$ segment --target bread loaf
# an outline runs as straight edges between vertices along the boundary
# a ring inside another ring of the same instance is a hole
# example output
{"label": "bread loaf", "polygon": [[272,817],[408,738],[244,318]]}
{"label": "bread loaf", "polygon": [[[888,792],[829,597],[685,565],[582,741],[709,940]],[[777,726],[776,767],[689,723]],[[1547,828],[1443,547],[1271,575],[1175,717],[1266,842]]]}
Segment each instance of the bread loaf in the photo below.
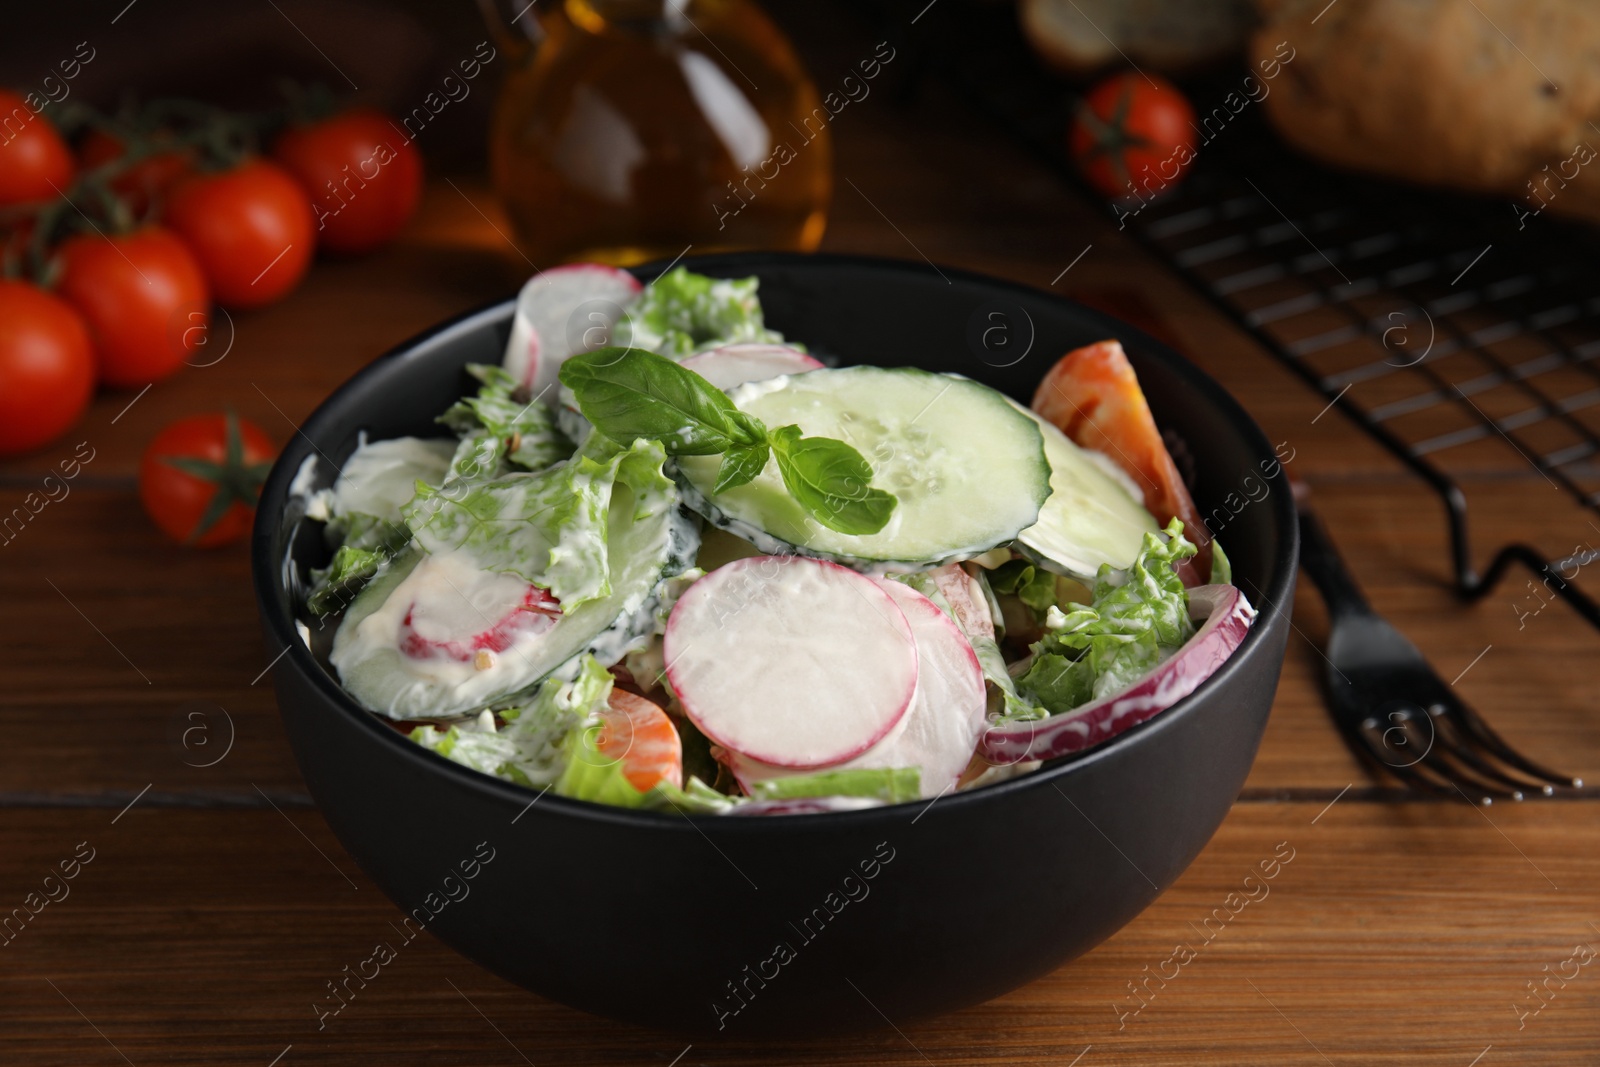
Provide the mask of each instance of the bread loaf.
{"label": "bread loaf", "polygon": [[1511,197],[1519,211],[1553,211],[1600,221],[1600,165],[1591,165],[1600,142],[1600,8],[1598,0],[1334,0],[1257,0],[1264,23],[1252,39],[1252,54],[1264,58],[1287,39],[1297,56],[1263,106],[1281,136],[1301,150],[1328,163],[1412,181]]}
{"label": "bread loaf", "polygon": [[1249,0],[1020,0],[1019,13],[1020,23],[1031,44],[1048,63],[1072,75],[1088,75],[1110,64],[1129,62],[1165,73],[1176,73],[1241,54],[1256,20]]}

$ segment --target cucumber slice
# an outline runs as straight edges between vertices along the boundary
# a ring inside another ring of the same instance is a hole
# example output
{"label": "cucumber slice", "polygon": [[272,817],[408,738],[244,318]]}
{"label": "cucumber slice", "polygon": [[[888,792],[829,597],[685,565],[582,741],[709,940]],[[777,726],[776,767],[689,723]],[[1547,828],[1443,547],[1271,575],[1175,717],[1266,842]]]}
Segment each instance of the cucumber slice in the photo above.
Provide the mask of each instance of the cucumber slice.
{"label": "cucumber slice", "polygon": [[[618,482],[611,503],[611,595],[584,603],[543,631],[519,638],[485,669],[447,659],[415,659],[402,654],[398,643],[409,606],[419,597],[472,595],[472,577],[450,574],[452,552],[434,558],[413,549],[396,559],[356,597],[335,635],[330,659],[347,690],[364,706],[397,719],[441,718],[511,701],[553,675],[566,678],[587,651],[607,667],[648,642],[655,630],[664,580],[690,567],[700,544],[696,521],[677,506],[667,506],[636,522],[630,488]],[[440,567],[448,568],[443,575],[429,574]]]}
{"label": "cucumber slice", "polygon": [[1019,535],[1016,548],[1043,568],[1072,578],[1093,579],[1103,562],[1121,570],[1132,564],[1142,547],[1144,533],[1160,531],[1155,518],[1118,481],[1099,466],[1089,454],[1042,417],[1012,401],[1014,407],[1031,417],[1039,426],[1050,471],[1051,494],[1041,510],[1037,522]]}
{"label": "cucumber slice", "polygon": [[720,456],[680,457],[676,462],[687,505],[716,525],[755,544],[763,553],[812,555],[866,571],[913,570],[967,558],[1012,541],[1021,530],[1034,524],[1050,491],[1049,472],[1038,427],[1002,394],[963,377],[908,368],[856,367],[819,370],[742,385],[728,393],[735,404],[773,428],[797,423],[805,435],[831,437],[852,444],[874,468],[873,486],[896,494],[899,503],[885,528],[872,535],[849,535],[830,530],[811,519],[787,493],[774,461],[752,482],[721,494],[712,494]]}

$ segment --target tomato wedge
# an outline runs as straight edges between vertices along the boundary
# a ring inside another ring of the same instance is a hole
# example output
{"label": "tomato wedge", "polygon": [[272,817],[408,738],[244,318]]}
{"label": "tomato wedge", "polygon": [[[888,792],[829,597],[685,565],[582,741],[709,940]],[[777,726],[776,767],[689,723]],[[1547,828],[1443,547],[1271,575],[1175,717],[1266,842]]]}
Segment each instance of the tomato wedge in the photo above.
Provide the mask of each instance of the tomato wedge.
{"label": "tomato wedge", "polygon": [[1143,489],[1146,507],[1163,526],[1175,516],[1183,521],[1185,535],[1198,546],[1199,554],[1178,567],[1186,587],[1207,583],[1211,564],[1211,537],[1160,435],[1134,371],[1118,341],[1105,340],[1068,352],[1044,376],[1033,398],[1033,409],[1063,431],[1075,444],[1106,454]]}
{"label": "tomato wedge", "polygon": [[608,708],[601,712],[602,728],[595,745],[608,760],[620,760],[623,775],[634,788],[644,793],[664,779],[681,788],[683,780],[681,740],[669,717],[660,707],[650,701],[615,687],[610,694]]}

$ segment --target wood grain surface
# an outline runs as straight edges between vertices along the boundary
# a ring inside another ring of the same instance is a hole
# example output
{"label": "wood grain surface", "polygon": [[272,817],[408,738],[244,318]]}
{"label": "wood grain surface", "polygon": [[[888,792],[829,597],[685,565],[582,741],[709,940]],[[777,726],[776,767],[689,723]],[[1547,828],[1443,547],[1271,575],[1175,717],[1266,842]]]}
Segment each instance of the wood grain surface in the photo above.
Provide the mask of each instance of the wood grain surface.
{"label": "wood grain surface", "polygon": [[[529,271],[479,175],[431,181],[421,216],[398,245],[363,262],[318,263],[303,288],[278,306],[242,315],[198,365],[144,394],[102,394],[78,430],[41,454],[0,464],[0,515],[10,511],[83,441],[94,457],[56,500],[0,549],[0,838],[0,914],[16,907],[83,844],[94,852],[69,888],[0,948],[0,1063],[13,1064],[684,1064],[1439,1064],[1600,1064],[1600,966],[1536,996],[1529,988],[1600,942],[1600,805],[1594,797],[1479,808],[1418,798],[1361,770],[1330,725],[1319,692],[1326,619],[1313,589],[1301,586],[1280,691],[1255,769],[1225,826],[1177,886],[1109,942],[1053,975],[984,1006],[858,1038],[767,1046],[700,1045],[587,1017],[507,985],[424,936],[322,1031],[311,1008],[327,980],[385,936],[398,912],[352,863],[309,802],[276,718],[242,545],[204,553],[167,545],[141,515],[134,488],[140,450],[169,419],[229,405],[282,441],[326,394],[375,355],[442,318],[509,293]],[[1294,448],[1294,466],[1371,599],[1513,743],[1539,759],[1600,782],[1600,731],[1594,669],[1600,638],[1557,603],[1532,614],[1520,576],[1480,604],[1465,608],[1449,590],[1442,509],[1424,487],[1061,184],[932,83],[908,103],[881,93],[836,124],[839,182],[825,248],[950,263],[1084,299],[1164,335],[1235,394],[1272,437]],[[1594,519],[1535,472],[1487,454],[1464,470],[1479,551],[1520,539],[1556,556],[1600,538]],[[1204,922],[1278,848],[1294,852],[1270,890],[1206,939]],[[819,79],[848,65],[856,39],[845,31],[806,51]],[[1194,952],[1175,979],[1147,984],[1142,1006],[1129,987],[1164,969],[1180,944]]]}

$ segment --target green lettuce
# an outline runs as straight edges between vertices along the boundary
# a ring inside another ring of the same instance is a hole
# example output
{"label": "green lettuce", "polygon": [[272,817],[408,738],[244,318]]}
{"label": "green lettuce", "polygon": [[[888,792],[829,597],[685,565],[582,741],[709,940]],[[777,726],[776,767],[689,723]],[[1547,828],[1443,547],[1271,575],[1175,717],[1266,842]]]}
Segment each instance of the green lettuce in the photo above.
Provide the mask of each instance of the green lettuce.
{"label": "green lettuce", "polygon": [[338,546],[328,567],[310,570],[311,586],[306,605],[313,614],[322,615],[342,609],[353,595],[408,543],[411,537],[409,529],[402,524],[361,512],[349,512],[332,517],[324,528],[325,539]]}
{"label": "green lettuce", "polygon": [[875,798],[892,804],[920,799],[920,769],[915,767],[897,768],[850,768],[805,775],[777,778],[755,783],[751,787],[752,796],[758,800],[774,800],[807,797],[847,796]]}
{"label": "green lettuce", "polygon": [[696,776],[691,775],[683,788],[664,779],[647,791],[640,791],[626,778],[620,760],[602,755],[596,743],[598,731],[592,727],[574,732],[575,743],[564,773],[553,789],[558,795],[625,808],[671,812],[685,815],[725,813],[746,800],[721,794]]}
{"label": "green lettuce", "polygon": [[530,787],[553,786],[563,779],[578,737],[608,701],[612,686],[612,675],[591,656],[585,656],[573,680],[547,679],[529,704],[500,712],[504,725],[497,727],[492,713],[485,711],[477,718],[442,730],[430,725],[411,731],[410,738],[418,743],[462,765]]}
{"label": "green lettuce", "polygon": [[[719,793],[696,776],[690,776],[683,788],[665,780],[647,791],[640,791],[626,779],[620,758],[603,753],[599,747],[601,713],[608,705],[614,678],[592,655],[585,655],[572,680],[547,679],[529,704],[499,712],[503,725],[496,726],[495,715],[486,709],[477,718],[442,729],[429,724],[411,731],[411,740],[463,766],[531,788],[547,788],[558,795],[625,808],[668,811],[684,814],[720,814],[745,801]],[[915,796],[916,770],[910,785]]]}
{"label": "green lettuce", "polygon": [[510,469],[507,459],[507,440],[480,429],[462,435],[452,456],[441,486],[488,480],[509,473]]}
{"label": "green lettuce", "polygon": [[1212,554],[1212,565],[1209,580],[1210,584],[1232,584],[1232,576],[1231,563],[1222,548],[1219,542],[1214,539],[1211,544]]}
{"label": "green lettuce", "polygon": [[313,614],[324,615],[342,608],[359,588],[372,578],[393,553],[389,548],[368,549],[345,543],[337,549],[328,568],[311,570],[313,585],[306,605]]}
{"label": "green lettuce", "polygon": [[487,479],[499,475],[509,463],[530,470],[540,470],[571,456],[574,447],[556,427],[545,398],[523,396],[515,379],[499,366],[471,364],[466,369],[482,383],[476,396],[460,399],[437,419],[463,437],[451,462],[446,481]]}
{"label": "green lettuce", "polygon": [[[685,814],[719,814],[733,807],[737,801],[718,792],[698,778],[691,775],[683,788],[665,779],[646,792],[637,789],[626,777],[620,757],[606,755],[599,747],[600,725],[597,712],[606,703],[603,698],[593,702],[587,714],[566,735],[562,745],[563,768],[553,787],[558,795],[625,808],[675,811]],[[586,657],[584,671],[603,670],[592,657]],[[606,674],[605,693],[608,698],[611,689],[610,675]]]}
{"label": "green lettuce", "polygon": [[560,602],[564,613],[611,593],[607,518],[615,484],[622,483],[632,490],[636,522],[676,503],[676,489],[661,469],[666,456],[660,443],[642,438],[626,449],[603,442],[545,471],[509,474],[489,481],[448,484],[439,488],[419,484],[417,495],[403,510],[417,540],[428,552],[464,551],[480,569],[514,574],[549,590]]}
{"label": "green lettuce", "polygon": [[1032,610],[1038,618],[1042,619],[1050,607],[1057,603],[1055,576],[1025,559],[1013,559],[987,573],[987,580],[995,593],[1016,595],[1021,602]]}
{"label": "green lettuce", "polygon": [[371,550],[386,550],[391,554],[406,544],[410,538],[410,531],[403,523],[363,512],[346,512],[333,516],[325,526],[324,533],[329,542],[354,549]]}
{"label": "green lettuce", "polygon": [[1195,630],[1187,615],[1187,595],[1172,564],[1195,555],[1197,548],[1182,535],[1182,521],[1175,519],[1166,527],[1167,540],[1147,532],[1139,555],[1126,571],[1102,565],[1094,583],[1090,605],[1068,604],[1066,612],[1052,605],[1046,616],[1047,635],[1032,646],[1034,657],[1027,671],[1017,681],[1018,690],[1057,715],[1089,701],[1115,694],[1146,674],[1185,643]]}
{"label": "green lettuce", "polygon": [[653,810],[671,811],[680,814],[722,814],[745,802],[745,798],[733,797],[720,793],[696,776],[690,774],[684,787],[680,788],[667,781],[659,782],[646,796],[643,807]]}
{"label": "green lettuce", "polygon": [[783,342],[782,334],[766,328],[757,294],[758,280],[753,277],[739,280],[715,279],[679,267],[649,284],[615,329],[613,344],[645,349],[678,360],[706,347],[728,343]]}

